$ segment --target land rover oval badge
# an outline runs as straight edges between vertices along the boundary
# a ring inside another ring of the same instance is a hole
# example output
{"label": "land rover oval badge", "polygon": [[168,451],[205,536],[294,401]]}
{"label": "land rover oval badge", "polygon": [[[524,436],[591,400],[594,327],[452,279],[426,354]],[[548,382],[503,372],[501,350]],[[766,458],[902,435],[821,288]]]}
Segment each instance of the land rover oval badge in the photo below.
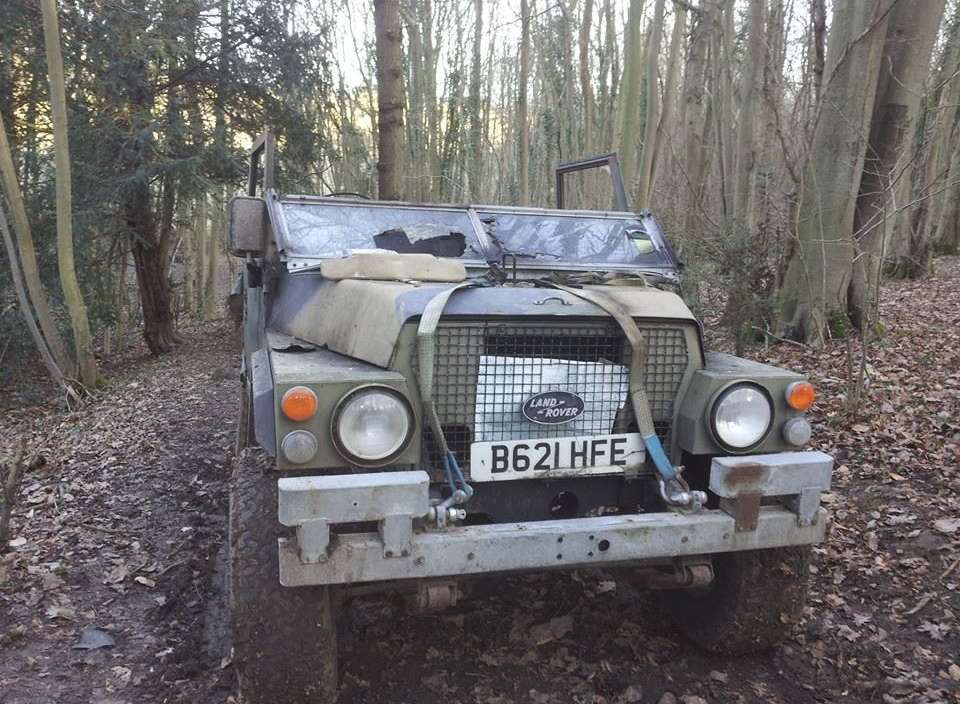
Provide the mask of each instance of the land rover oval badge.
{"label": "land rover oval badge", "polygon": [[525,400],[522,406],[522,413],[529,420],[534,423],[546,425],[556,425],[569,422],[577,418],[583,413],[585,406],[583,399],[573,393],[561,391],[550,391],[537,394]]}

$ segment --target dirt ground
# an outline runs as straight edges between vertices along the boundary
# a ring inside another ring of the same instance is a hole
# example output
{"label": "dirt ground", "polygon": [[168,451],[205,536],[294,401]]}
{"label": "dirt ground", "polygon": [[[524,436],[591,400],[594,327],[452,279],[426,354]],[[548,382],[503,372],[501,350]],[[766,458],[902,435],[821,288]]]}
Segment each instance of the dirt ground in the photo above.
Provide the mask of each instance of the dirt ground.
{"label": "dirt ground", "polygon": [[[835,488],[824,500],[835,516],[830,542],[817,549],[805,622],[784,646],[770,653],[744,658],[708,657],[681,640],[663,617],[653,596],[636,591],[615,572],[581,572],[499,580],[490,593],[442,615],[410,616],[394,605],[367,604],[351,613],[342,645],[343,703],[608,704],[674,702],[861,702],[960,703],[960,259],[944,259],[932,281],[888,283],[881,295],[885,326],[862,368],[869,387],[857,405],[850,397],[849,369],[860,370],[858,346],[839,341],[818,352],[790,344],[749,351],[751,356],[806,371],[821,391],[815,415],[815,446],[836,455]],[[238,700],[224,632],[223,544],[238,385],[237,347],[228,324],[186,330],[188,341],[176,354],[155,360],[136,350],[106,370],[110,383],[82,408],[65,412],[36,388],[0,390],[0,462],[23,436],[45,460],[26,477],[8,551],[0,560],[0,704],[132,704],[142,702],[224,703]]]}

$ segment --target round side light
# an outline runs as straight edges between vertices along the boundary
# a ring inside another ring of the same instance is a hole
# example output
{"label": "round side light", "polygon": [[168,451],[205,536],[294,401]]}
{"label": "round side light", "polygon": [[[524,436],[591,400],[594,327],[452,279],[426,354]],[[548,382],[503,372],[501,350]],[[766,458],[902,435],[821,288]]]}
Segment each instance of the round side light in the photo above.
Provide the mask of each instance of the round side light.
{"label": "round side light", "polygon": [[281,449],[285,458],[292,464],[304,464],[308,462],[316,455],[318,448],[317,438],[313,434],[305,430],[296,430],[287,434],[283,439],[281,443]]}

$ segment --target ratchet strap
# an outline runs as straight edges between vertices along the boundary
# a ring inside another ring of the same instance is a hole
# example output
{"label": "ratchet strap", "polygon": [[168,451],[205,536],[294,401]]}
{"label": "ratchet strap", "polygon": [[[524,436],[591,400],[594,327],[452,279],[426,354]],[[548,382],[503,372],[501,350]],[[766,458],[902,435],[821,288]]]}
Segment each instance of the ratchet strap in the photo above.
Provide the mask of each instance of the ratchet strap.
{"label": "ratchet strap", "polygon": [[433,398],[435,362],[435,344],[436,330],[444,309],[453,294],[462,289],[477,286],[475,282],[467,281],[444,290],[432,298],[424,308],[418,329],[417,336],[419,383],[421,399],[435,442],[439,445],[448,482],[453,492],[462,491],[468,500],[473,494],[473,489],[466,480],[454,454],[450,449],[446,440]]}
{"label": "ratchet strap", "polygon": [[631,351],[629,392],[632,406],[642,440],[649,456],[664,481],[676,481],[681,477],[669,460],[656,433],[644,382],[645,377],[646,349],[644,336],[627,310],[616,300],[599,292],[575,288],[551,281],[543,284],[563,291],[597,306],[614,318],[627,338]]}
{"label": "ratchet strap", "polygon": [[[613,298],[595,291],[575,288],[551,281],[543,281],[543,285],[555,288],[593,304],[613,317],[627,338],[631,351],[629,393],[632,407],[645,448],[663,482],[669,484],[680,504],[688,497],[686,484],[670,461],[656,433],[644,382],[646,357],[645,337],[627,310]],[[433,399],[436,331],[445,306],[456,291],[479,285],[471,281],[467,281],[445,289],[430,300],[423,310],[417,334],[419,381],[421,400],[434,437],[440,448],[447,477],[452,491],[463,491],[466,500],[473,495],[473,489],[467,482],[454,454],[447,443]]]}

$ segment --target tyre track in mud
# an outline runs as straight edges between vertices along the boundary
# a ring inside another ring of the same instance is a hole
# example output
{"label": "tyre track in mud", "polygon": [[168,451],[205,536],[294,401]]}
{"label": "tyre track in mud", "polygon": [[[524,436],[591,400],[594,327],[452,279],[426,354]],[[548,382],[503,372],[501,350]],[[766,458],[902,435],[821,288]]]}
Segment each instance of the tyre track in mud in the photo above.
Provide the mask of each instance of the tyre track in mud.
{"label": "tyre track in mud", "polygon": [[[23,437],[46,458],[46,465],[25,479],[13,526],[14,548],[4,559],[0,593],[0,704],[167,702],[223,702],[232,683],[220,669],[223,641],[222,599],[213,580],[225,531],[226,490],[234,438],[239,351],[229,326],[218,322],[207,329],[186,330],[187,343],[168,356],[153,359],[138,349],[106,372],[107,386],[73,413],[24,407],[4,413],[0,438]],[[85,629],[96,629],[112,638],[114,646],[90,650],[75,649]]]}

